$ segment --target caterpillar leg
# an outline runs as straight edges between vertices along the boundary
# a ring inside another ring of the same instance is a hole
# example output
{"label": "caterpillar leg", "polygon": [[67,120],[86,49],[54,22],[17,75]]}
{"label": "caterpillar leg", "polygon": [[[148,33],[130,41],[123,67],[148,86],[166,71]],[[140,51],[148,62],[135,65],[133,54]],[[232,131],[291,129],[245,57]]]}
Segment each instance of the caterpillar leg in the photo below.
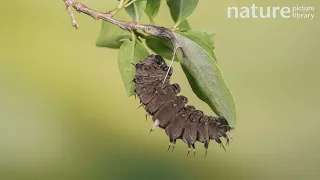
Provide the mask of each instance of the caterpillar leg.
{"label": "caterpillar leg", "polygon": [[176,141],[176,139],[174,139],[172,143],[172,152],[173,152],[175,147]]}
{"label": "caterpillar leg", "polygon": [[187,155],[189,155],[191,148],[191,144],[188,144],[188,150]]}
{"label": "caterpillar leg", "polygon": [[133,79],[133,80],[128,83],[130,84],[136,81],[136,78]]}
{"label": "caterpillar leg", "polygon": [[207,153],[209,142],[205,142],[204,146],[205,148],[205,159],[207,157]]}
{"label": "caterpillar leg", "polygon": [[140,107],[136,108],[139,109],[144,105],[142,104],[138,106]]}
{"label": "caterpillar leg", "polygon": [[229,135],[230,135],[230,139],[233,140],[233,138],[234,128],[231,128]]}
{"label": "caterpillar leg", "polygon": [[160,123],[159,120],[156,120],[153,125],[150,131],[150,134],[153,130],[154,131],[158,128]]}
{"label": "caterpillar leg", "polygon": [[131,62],[130,63],[130,64],[136,67],[136,64],[135,64]]}
{"label": "caterpillar leg", "polygon": [[224,146],[219,138],[216,138],[215,140],[219,145],[220,143],[220,147],[222,147],[226,152],[226,150]]}
{"label": "caterpillar leg", "polygon": [[[174,140],[171,138],[169,140],[169,145],[167,150],[168,152],[171,147],[171,145],[172,145]],[[173,145],[173,147],[174,147],[174,146]]]}
{"label": "caterpillar leg", "polygon": [[222,138],[223,136],[225,138],[227,142],[226,141],[226,146],[230,145],[229,144],[229,138],[226,134],[222,134]]}
{"label": "caterpillar leg", "polygon": [[192,144],[192,147],[194,151],[194,157],[196,153],[196,151],[195,144]]}

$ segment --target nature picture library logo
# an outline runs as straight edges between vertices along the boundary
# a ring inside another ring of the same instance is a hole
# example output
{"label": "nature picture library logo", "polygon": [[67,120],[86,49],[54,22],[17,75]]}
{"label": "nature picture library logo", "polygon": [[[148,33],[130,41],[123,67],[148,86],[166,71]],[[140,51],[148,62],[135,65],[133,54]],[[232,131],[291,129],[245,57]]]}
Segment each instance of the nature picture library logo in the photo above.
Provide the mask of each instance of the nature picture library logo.
{"label": "nature picture library logo", "polygon": [[266,19],[276,18],[295,19],[302,19],[313,20],[315,16],[315,12],[316,8],[313,6],[307,6],[297,5],[290,7],[286,6],[280,7],[281,6],[269,7],[260,7],[255,5],[257,4],[252,4],[251,6],[235,7],[228,7],[228,18],[238,18],[243,19],[254,18],[259,19],[257,18]]}

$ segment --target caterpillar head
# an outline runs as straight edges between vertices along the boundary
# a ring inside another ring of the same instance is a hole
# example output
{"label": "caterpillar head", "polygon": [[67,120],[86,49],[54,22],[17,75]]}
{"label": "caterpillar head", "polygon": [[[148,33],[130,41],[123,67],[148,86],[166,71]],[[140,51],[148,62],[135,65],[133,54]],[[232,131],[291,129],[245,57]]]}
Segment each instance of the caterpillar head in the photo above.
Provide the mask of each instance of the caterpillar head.
{"label": "caterpillar head", "polygon": [[228,124],[225,118],[221,117],[214,117],[210,116],[209,119],[209,135],[210,139],[212,139],[216,141],[217,143],[221,144],[220,136],[226,139],[227,140],[227,144],[229,144],[229,137],[227,136],[227,132],[231,130],[231,128]]}
{"label": "caterpillar head", "polygon": [[226,132],[230,131],[231,129],[231,128],[228,123],[226,119],[224,117],[221,117],[217,118],[218,125],[222,128],[220,129],[222,129]]}

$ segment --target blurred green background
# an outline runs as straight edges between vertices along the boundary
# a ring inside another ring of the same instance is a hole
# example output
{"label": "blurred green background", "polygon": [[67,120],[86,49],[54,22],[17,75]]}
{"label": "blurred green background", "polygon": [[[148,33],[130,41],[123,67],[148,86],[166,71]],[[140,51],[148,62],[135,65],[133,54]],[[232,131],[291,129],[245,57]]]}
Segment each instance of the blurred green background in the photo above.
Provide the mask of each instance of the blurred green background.
{"label": "blurred green background", "polygon": [[[248,0],[235,0],[223,1],[201,0],[194,14],[188,19],[193,28],[206,28],[216,31],[216,52],[221,69],[236,101],[238,116],[236,131],[227,153],[215,143],[211,143],[207,159],[204,159],[204,149],[202,144],[197,144],[197,156],[186,156],[187,146],[179,140],[174,152],[167,152],[168,139],[163,130],[158,130],[150,134],[151,120],[146,123],[143,109],[137,109],[139,102],[132,97],[127,98],[117,66],[117,51],[95,47],[95,42],[100,30],[101,22],[95,21],[85,15],[75,14],[81,29],[77,30],[71,27],[71,22],[62,0],[49,1],[35,0],[1,1],[0,15],[0,180],[33,180],[88,179],[92,180],[109,179],[261,179],[320,179],[320,135],[319,131],[320,89],[320,26],[317,8],[315,20],[279,19],[227,19],[227,6],[249,6],[253,3],[262,6],[283,6],[306,5],[320,7],[319,0],[263,0],[255,2]],[[179,82],[182,87],[182,94],[189,97],[189,102],[211,115],[211,109],[194,95],[179,65],[174,63],[173,82]],[[89,6],[102,11],[112,10],[117,4],[117,0],[80,0]],[[157,24],[169,27],[173,25],[164,1],[163,6],[156,20]]]}

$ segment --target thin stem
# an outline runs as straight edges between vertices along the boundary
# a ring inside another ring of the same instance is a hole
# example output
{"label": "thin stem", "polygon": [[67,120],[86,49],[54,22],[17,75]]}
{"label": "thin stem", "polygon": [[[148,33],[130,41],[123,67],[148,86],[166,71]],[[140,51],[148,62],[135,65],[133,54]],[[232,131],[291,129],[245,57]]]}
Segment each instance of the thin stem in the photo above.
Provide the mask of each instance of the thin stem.
{"label": "thin stem", "polygon": [[175,56],[177,49],[177,47],[174,47],[173,57],[172,58],[170,63],[169,68],[167,71],[166,75],[163,81],[163,85],[164,84],[170,71],[172,67],[172,66]]}
{"label": "thin stem", "polygon": [[126,0],[120,0],[119,4],[117,8],[117,9],[122,8],[125,1]]}
{"label": "thin stem", "polygon": [[130,1],[128,0],[120,0],[118,7],[112,11],[111,12],[112,17],[114,14],[115,14],[120,11],[128,5],[126,4]]}
{"label": "thin stem", "polygon": [[133,0],[131,1],[127,4],[124,6],[127,7],[129,6],[138,0]]}

